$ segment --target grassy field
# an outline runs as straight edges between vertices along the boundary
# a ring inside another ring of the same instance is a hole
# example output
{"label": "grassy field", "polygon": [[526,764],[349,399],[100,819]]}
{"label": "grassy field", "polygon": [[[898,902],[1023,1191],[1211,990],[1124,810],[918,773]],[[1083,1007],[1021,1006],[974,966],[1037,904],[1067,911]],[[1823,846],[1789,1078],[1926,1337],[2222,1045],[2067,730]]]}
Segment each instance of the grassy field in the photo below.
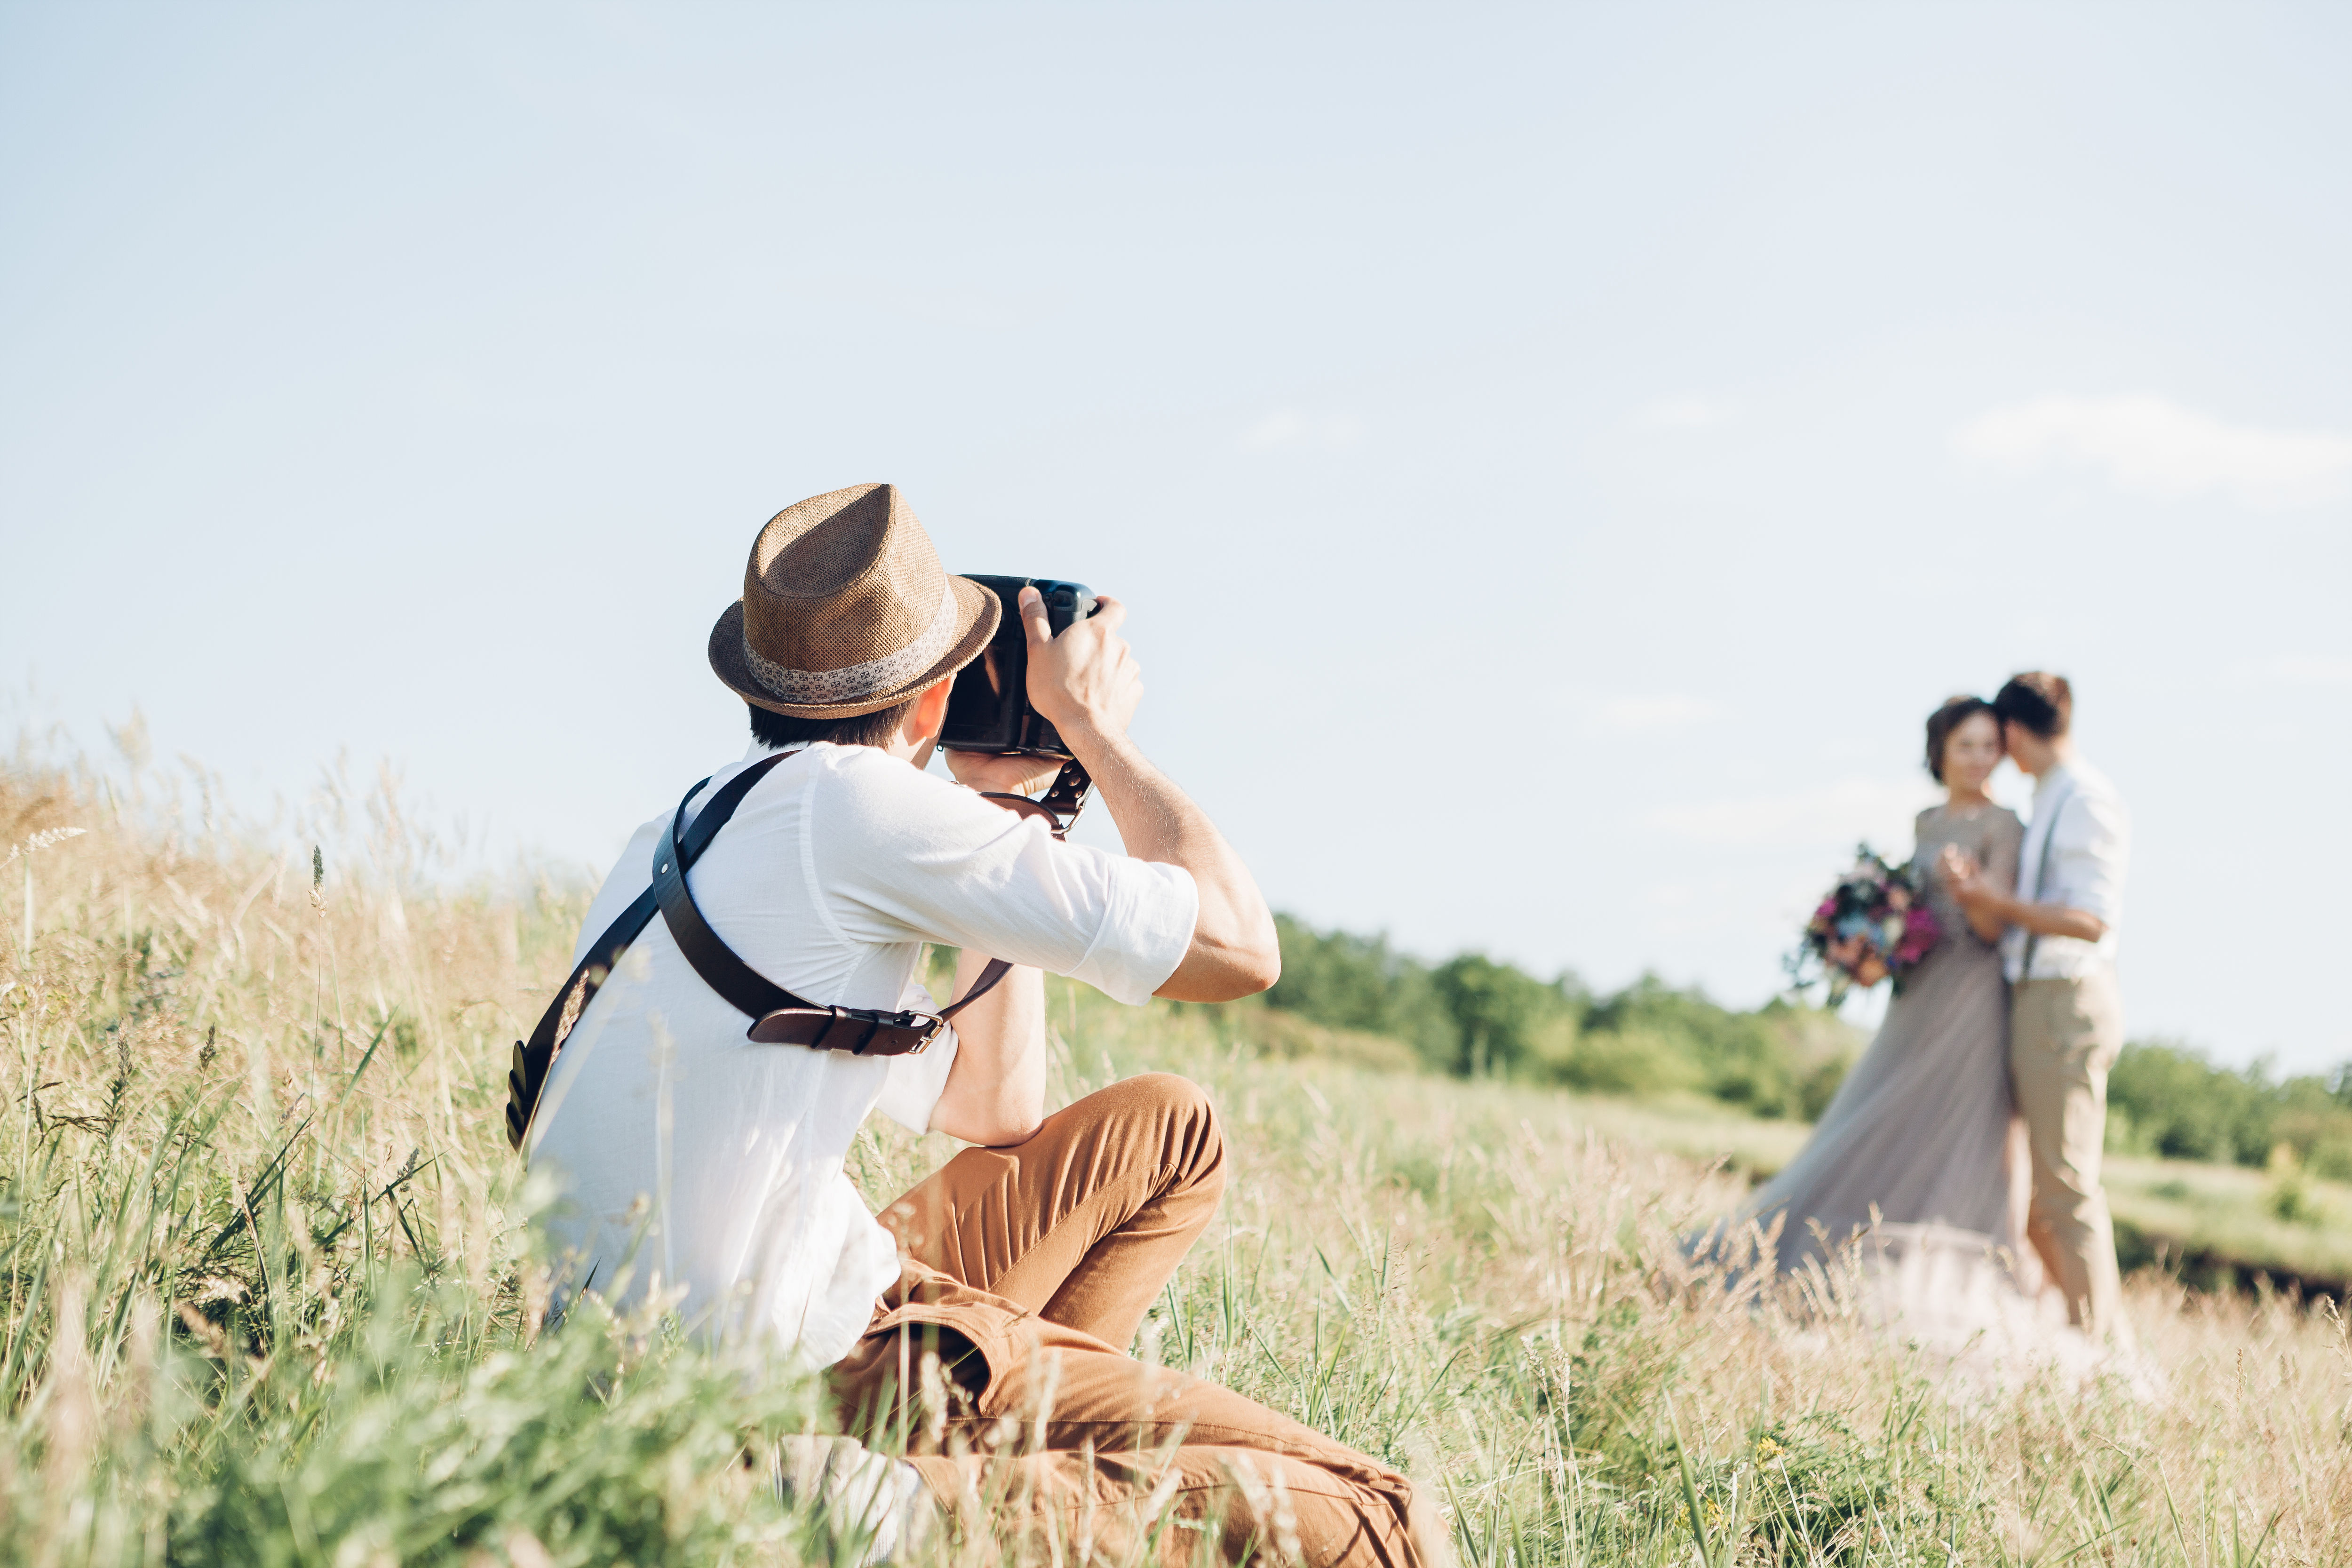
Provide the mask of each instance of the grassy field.
{"label": "grassy field", "polygon": [[[2249,1281],[2261,1274],[2323,1283],[2333,1294],[2352,1278],[2352,1186],[2301,1173],[2110,1152],[2104,1176],[2127,1259],[2200,1279]],[[1670,1100],[1625,1101],[1589,1096],[1573,1101],[1577,1121],[1620,1142],[1667,1152],[1759,1182],[1779,1171],[1801,1148],[1811,1129],[1801,1122],[1754,1119],[1717,1100],[1693,1094]]]}
{"label": "grassy field", "polygon": [[[498,1129],[506,1049],[560,973],[580,899],[551,887],[425,894],[418,847],[388,803],[329,802],[317,827],[245,836],[158,797],[23,766],[0,775],[0,835],[86,827],[0,868],[0,1561],[47,1563],[788,1563],[823,1555],[811,1524],[779,1509],[743,1457],[769,1436],[823,1419],[810,1386],[751,1384],[648,1322],[590,1316],[534,1344],[535,1272],[517,1247],[526,1193]],[[1149,1066],[1190,1072],[1223,1107],[1236,1163],[1223,1214],[1140,1335],[1140,1352],[1223,1380],[1405,1468],[1446,1498],[1468,1563],[2336,1563],[2352,1561],[2352,1353],[2340,1319],[2276,1297],[2200,1296],[2152,1274],[2133,1281],[2129,1312],[2167,1386],[2160,1398],[2046,1378],[1966,1384],[1835,1309],[1806,1318],[1680,1279],[1672,1237],[1729,1203],[1801,1132],[1784,1125],[1401,1073],[1377,1041],[1326,1039],[1196,1009],[1117,1010],[1071,987],[1057,991],[1060,1096]],[[929,1167],[947,1147],[882,1131],[860,1140],[853,1172],[877,1200]],[[2269,1203],[2202,1169],[2147,1174],[2149,1204]],[[984,1539],[943,1548],[942,1562],[1001,1562]]]}

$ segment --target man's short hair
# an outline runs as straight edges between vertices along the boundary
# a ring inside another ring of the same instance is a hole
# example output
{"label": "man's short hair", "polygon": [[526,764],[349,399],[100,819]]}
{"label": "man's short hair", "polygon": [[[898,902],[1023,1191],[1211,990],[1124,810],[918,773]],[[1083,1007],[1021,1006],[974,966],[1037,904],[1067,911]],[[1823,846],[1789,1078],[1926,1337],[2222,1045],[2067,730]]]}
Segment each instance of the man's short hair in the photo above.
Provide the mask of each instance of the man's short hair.
{"label": "man's short hair", "polygon": [[2066,735],[2071,726],[2072,696],[2070,684],[2063,676],[2037,671],[2017,674],[2002,686],[1993,700],[1993,710],[2003,721],[2014,721],[2045,741]]}
{"label": "man's short hair", "polygon": [[812,719],[782,714],[747,703],[751,732],[758,741],[772,749],[801,746],[825,741],[840,745],[887,745],[919,698],[911,698],[902,703],[870,713],[838,719]]}

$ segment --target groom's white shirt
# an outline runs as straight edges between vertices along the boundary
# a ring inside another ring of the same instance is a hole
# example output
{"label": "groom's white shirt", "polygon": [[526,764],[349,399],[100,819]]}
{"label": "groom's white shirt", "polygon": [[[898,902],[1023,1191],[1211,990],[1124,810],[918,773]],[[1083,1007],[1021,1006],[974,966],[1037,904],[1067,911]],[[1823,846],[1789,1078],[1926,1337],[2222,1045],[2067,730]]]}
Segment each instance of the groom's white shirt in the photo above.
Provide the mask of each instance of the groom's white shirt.
{"label": "groom's white shirt", "polygon": [[2129,814],[2110,782],[2095,769],[2079,759],[2052,767],[2036,781],[2032,816],[2021,847],[2018,896],[2022,901],[2080,910],[2100,919],[2105,929],[2098,942],[2045,934],[2032,942],[2032,975],[2023,973],[2029,933],[2013,926],[2002,942],[2005,971],[2010,980],[2083,977],[2112,968],[2117,950],[2122,893],[2129,849]]}

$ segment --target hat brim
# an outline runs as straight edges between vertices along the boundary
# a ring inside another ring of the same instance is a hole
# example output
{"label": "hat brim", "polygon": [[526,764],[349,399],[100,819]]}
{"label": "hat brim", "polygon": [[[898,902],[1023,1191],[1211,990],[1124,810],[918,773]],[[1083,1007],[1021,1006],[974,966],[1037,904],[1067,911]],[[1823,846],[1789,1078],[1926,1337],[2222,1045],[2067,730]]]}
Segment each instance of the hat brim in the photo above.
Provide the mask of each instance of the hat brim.
{"label": "hat brim", "polygon": [[964,577],[949,576],[948,590],[955,595],[961,633],[948,651],[928,669],[888,691],[853,701],[821,705],[793,704],[775,697],[757,679],[745,654],[742,604],[740,599],[723,611],[711,631],[707,650],[711,667],[720,681],[749,703],[776,713],[808,719],[841,719],[873,713],[898,705],[976,658],[996,630],[1003,612],[998,595]]}

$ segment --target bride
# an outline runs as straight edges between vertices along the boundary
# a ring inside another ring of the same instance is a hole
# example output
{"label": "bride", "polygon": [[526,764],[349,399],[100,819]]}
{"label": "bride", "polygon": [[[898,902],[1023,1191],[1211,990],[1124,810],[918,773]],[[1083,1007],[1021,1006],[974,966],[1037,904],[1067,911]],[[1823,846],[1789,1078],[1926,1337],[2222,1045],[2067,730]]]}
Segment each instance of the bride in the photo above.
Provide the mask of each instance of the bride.
{"label": "bride", "polygon": [[1959,1304],[1950,1298],[1992,1285],[1986,1261],[2007,1253],[1999,1285],[2031,1295],[2040,1274],[2021,1246],[2026,1173],[2010,1152],[2014,1113],[2008,1077],[2008,991],[1997,946],[2001,928],[1973,926],[1949,889],[1953,866],[1966,860],[2003,890],[2014,888],[2022,828],[2016,815],[1991,801],[1984,787],[2003,756],[2000,728],[1990,703],[1966,695],[1947,700],[1927,721],[1926,764],[1948,793],[1945,803],[1918,814],[1916,864],[1926,875],[1926,896],[1944,935],[1905,980],[1872,1044],[1849,1073],[1804,1148],[1741,1212],[1739,1226],[1768,1234],[1778,1220],[1777,1266],[1799,1273],[1866,1231],[1866,1249],[1904,1275],[1934,1274],[1937,1283],[1909,1278],[1900,1294],[1937,1298],[1905,1304],[1940,1311]]}

